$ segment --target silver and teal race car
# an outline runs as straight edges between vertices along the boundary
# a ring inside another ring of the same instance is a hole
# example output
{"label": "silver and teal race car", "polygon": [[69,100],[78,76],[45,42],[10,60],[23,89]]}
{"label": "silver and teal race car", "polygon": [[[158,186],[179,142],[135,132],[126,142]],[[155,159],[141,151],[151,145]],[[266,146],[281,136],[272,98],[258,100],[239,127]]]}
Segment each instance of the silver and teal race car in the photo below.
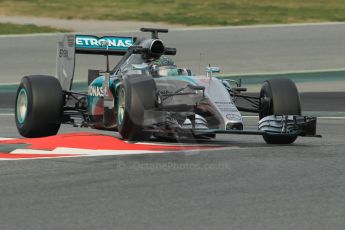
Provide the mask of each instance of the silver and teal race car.
{"label": "silver and teal race car", "polygon": [[[268,80],[264,83],[258,96],[251,96],[243,93],[246,89],[242,87],[240,83],[229,79],[215,77],[214,73],[220,70],[215,67],[208,67],[205,76],[195,76],[190,69],[177,67],[170,57],[176,54],[176,49],[167,47],[159,37],[159,33],[168,33],[167,29],[142,28],[141,31],[151,33],[151,37],[145,38],[109,36],[101,37],[90,35],[65,35],[63,41],[58,43],[57,58],[57,71],[55,77],[42,75],[26,76],[22,79],[17,92],[15,111],[15,119],[19,133],[25,137],[39,137],[57,134],[61,124],[71,124],[75,126],[106,130],[118,131],[123,139],[135,141],[156,138],[178,138],[182,137],[205,138],[214,138],[217,133],[232,134],[262,135],[266,142],[272,144],[289,144],[294,142],[298,136],[316,136],[316,117],[301,116],[301,106],[298,92],[294,83],[288,79],[276,79]],[[106,55],[108,62],[105,70],[88,70],[88,92],[76,92],[72,90],[76,54],[83,54]],[[256,113],[260,116],[257,130],[245,130],[241,114],[242,111]],[[119,55],[123,58],[111,69],[109,65],[108,55]],[[238,99],[246,100],[250,105],[245,107],[238,104]]]}

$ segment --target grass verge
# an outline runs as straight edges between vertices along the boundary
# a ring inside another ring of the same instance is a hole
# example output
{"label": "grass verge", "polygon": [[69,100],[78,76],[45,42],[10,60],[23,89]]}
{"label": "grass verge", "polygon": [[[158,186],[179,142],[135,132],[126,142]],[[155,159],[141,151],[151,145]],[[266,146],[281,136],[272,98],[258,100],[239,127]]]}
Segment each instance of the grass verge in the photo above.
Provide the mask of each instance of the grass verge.
{"label": "grass verge", "polygon": [[45,26],[37,26],[29,24],[27,25],[20,25],[8,23],[0,23],[0,35],[15,34],[23,34],[40,33],[44,33],[63,32],[68,32],[68,31]]}
{"label": "grass verge", "polygon": [[290,0],[211,0],[149,0],[100,0],[96,1],[92,0],[15,0],[0,0],[0,15],[20,15],[50,17],[69,19],[91,19],[124,20],[160,21],[164,22],[191,25],[241,25],[260,24],[283,23],[315,22],[330,21],[345,21],[345,7],[344,0],[314,0],[310,1]]}

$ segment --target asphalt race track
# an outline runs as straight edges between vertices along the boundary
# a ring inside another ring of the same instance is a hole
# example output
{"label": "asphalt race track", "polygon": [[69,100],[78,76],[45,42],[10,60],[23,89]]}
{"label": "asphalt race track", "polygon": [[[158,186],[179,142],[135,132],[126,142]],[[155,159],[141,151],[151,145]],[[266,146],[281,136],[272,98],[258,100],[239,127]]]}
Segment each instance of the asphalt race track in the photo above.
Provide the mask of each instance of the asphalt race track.
{"label": "asphalt race track", "polygon": [[[261,136],[218,135],[215,141],[196,142],[192,140],[150,143],[157,146],[199,146],[192,151],[187,149],[129,155],[85,156],[42,159],[6,160],[0,157],[0,229],[162,229],[327,229],[345,229],[345,143],[344,92],[312,92],[301,94],[302,103],[308,114],[318,114],[318,132],[323,138],[299,138],[293,145],[287,146],[266,145]],[[235,54],[239,66],[238,72],[245,71],[251,72],[255,65],[262,68],[261,64],[270,62],[269,55],[276,54],[275,64],[285,62],[300,54],[300,58],[291,66],[283,66],[281,70],[298,69],[340,68],[344,66],[345,52],[343,44],[344,32],[342,25],[333,26],[291,27],[252,29],[266,41],[274,41],[272,47],[261,60],[256,53],[248,64],[239,53]],[[31,65],[14,54],[9,54],[9,60],[2,58],[1,68],[8,74],[3,82],[18,82],[20,78],[16,78],[15,74],[27,68],[33,71],[42,60],[47,60],[46,42],[41,43],[44,49],[36,51],[46,58],[38,58],[38,63]],[[0,137],[19,138],[15,126],[12,112],[13,93],[2,93],[0,101]],[[63,126],[60,133],[63,135],[78,132],[93,132],[118,141],[117,134]],[[255,38],[249,36],[251,29],[239,29],[233,36],[243,35],[243,45],[260,47],[254,44]],[[234,42],[232,37],[228,42],[225,29],[213,33],[221,35],[211,51],[216,53],[222,44]],[[0,153],[7,153],[13,150],[27,148],[22,144],[6,144],[0,139]],[[201,33],[184,31],[176,34],[176,43],[185,44],[181,39]],[[245,117],[246,128],[255,129],[257,121],[257,117]],[[32,39],[28,44],[21,46],[27,51],[37,44]],[[296,43],[302,50],[293,49],[283,45]],[[202,37],[201,42],[194,50],[206,45],[206,37]],[[11,41],[1,40],[0,50]],[[272,64],[267,70],[275,71],[278,66]],[[12,39],[13,44],[26,39],[22,38]],[[134,143],[130,146],[147,145],[147,143]],[[49,65],[45,62],[45,70],[50,69]],[[202,149],[205,145],[213,148]],[[16,67],[19,61],[22,68]],[[42,37],[49,40],[54,37]],[[210,36],[208,30],[205,36]],[[320,56],[314,56],[315,52]]]}
{"label": "asphalt race track", "polygon": [[[293,146],[271,146],[264,144],[261,137],[229,136],[220,135],[216,143],[231,146],[221,150],[167,153],[126,156],[114,156],[7,161],[0,161],[0,172],[1,194],[0,203],[1,229],[343,229],[345,223],[344,200],[345,179],[344,132],[345,120],[320,119],[318,131],[324,138],[300,138]],[[255,125],[256,119],[248,119],[249,124]]]}

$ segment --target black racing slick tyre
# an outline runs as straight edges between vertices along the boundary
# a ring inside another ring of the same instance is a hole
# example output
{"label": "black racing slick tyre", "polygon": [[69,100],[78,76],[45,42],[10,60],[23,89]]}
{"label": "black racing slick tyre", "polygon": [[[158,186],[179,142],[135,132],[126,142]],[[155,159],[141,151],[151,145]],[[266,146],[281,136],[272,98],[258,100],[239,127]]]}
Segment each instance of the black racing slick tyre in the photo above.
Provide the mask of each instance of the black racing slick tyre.
{"label": "black racing slick tyre", "polygon": [[[270,115],[301,115],[301,105],[300,100],[299,93],[296,86],[292,80],[288,79],[272,79],[264,82],[260,92],[260,99],[262,103],[261,111],[259,114],[260,119]],[[275,134],[264,134],[263,137],[267,144],[290,144],[294,142],[297,138],[297,136],[290,136]]]}
{"label": "black racing slick tyre", "polygon": [[57,134],[60,127],[63,110],[63,95],[61,86],[59,82],[55,77],[40,75],[36,75],[34,76],[25,76],[22,80],[18,88],[16,97],[15,108],[15,120],[18,131],[23,136],[28,138],[49,136]]}
{"label": "black racing slick tyre", "polygon": [[119,87],[117,91],[117,122],[118,130],[121,135],[123,139],[131,141],[143,141],[147,140],[151,137],[151,133],[144,130],[144,110],[153,109],[155,106],[155,99],[156,87],[155,83],[153,79],[149,77],[141,75],[130,75],[125,78],[123,82]]}

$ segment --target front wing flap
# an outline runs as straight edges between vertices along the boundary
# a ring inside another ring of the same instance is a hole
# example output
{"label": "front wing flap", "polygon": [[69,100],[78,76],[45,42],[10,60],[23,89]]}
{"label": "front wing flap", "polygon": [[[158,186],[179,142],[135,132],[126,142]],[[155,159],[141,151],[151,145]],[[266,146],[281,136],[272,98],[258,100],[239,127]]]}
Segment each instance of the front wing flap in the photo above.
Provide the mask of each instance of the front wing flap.
{"label": "front wing flap", "polygon": [[272,115],[264,118],[259,121],[259,130],[232,130],[210,129],[189,129],[167,130],[161,130],[157,129],[147,130],[152,132],[190,134],[196,135],[219,134],[226,134],[249,135],[264,135],[266,134],[284,136],[293,136],[316,137],[323,137],[320,135],[316,134],[316,123],[317,119],[316,117],[302,116],[289,115],[279,116]]}
{"label": "front wing flap", "polygon": [[266,132],[280,134],[296,134],[299,136],[316,136],[316,130],[317,118],[315,117],[304,116],[294,115],[282,115],[278,116],[276,115],[273,115],[262,118],[259,122],[259,130]]}

